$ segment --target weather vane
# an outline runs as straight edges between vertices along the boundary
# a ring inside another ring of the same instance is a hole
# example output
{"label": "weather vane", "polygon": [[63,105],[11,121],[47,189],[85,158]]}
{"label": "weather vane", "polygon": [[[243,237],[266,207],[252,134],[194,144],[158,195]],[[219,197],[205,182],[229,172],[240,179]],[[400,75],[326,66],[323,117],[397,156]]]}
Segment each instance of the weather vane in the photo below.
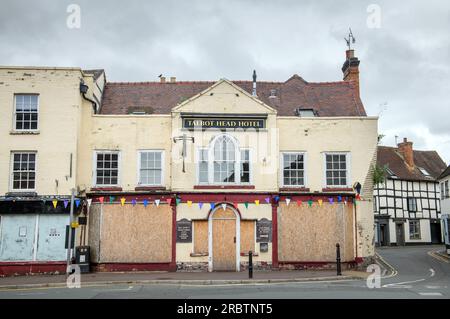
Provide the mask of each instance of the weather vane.
{"label": "weather vane", "polygon": [[354,44],[356,40],[352,33],[351,28],[349,28],[349,31],[348,38],[344,38],[347,44],[349,51],[351,48],[351,43],[353,43]]}

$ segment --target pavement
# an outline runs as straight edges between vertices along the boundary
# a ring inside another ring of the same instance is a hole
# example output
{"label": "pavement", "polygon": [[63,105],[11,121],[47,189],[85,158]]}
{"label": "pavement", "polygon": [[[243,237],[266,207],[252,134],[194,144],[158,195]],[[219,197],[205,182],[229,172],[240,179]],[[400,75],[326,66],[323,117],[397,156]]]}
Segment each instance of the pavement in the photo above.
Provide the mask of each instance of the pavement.
{"label": "pavement", "polygon": [[[252,280],[248,278],[248,272],[214,272],[210,273],[206,272],[103,272],[84,274],[81,275],[81,286],[131,284],[186,284],[201,285],[234,284],[272,283],[293,282],[337,280],[344,280],[365,278],[367,274],[363,272],[353,271],[343,271],[341,276],[337,276],[335,271],[319,271],[302,270],[300,271],[254,271]],[[50,287],[66,287],[66,275],[29,275],[27,276],[20,276],[4,277],[0,278],[0,289],[16,289]]]}

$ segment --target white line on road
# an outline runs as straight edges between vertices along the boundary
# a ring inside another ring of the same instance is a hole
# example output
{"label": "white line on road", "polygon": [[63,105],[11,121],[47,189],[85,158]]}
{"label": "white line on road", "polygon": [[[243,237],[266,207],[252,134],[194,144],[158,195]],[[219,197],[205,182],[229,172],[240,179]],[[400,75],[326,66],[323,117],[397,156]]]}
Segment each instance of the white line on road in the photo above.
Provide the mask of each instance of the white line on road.
{"label": "white line on road", "polygon": [[387,288],[390,287],[400,286],[404,284],[414,283],[418,282],[425,281],[425,279],[418,279],[420,280],[409,281],[397,283],[386,284],[381,287]]}
{"label": "white line on road", "polygon": [[435,271],[431,268],[428,270],[431,272],[431,276],[429,277],[433,277],[435,275]]}
{"label": "white line on road", "polygon": [[442,293],[436,292],[419,292],[420,295],[425,296],[442,296]]}

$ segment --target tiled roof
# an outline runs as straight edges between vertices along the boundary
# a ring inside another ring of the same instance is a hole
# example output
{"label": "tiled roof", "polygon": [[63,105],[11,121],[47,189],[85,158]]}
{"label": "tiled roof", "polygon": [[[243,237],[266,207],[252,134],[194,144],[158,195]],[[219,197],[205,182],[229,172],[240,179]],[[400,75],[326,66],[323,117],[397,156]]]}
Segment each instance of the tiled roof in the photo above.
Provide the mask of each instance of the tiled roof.
{"label": "tiled roof", "polygon": [[[356,91],[356,87],[353,81],[326,82],[320,83],[308,83],[299,76],[295,75],[284,82],[257,82],[257,98],[277,110],[279,116],[294,116],[296,108],[314,109],[318,116],[367,116],[363,105]],[[156,82],[138,82],[120,83],[108,82],[104,91],[101,114],[128,114],[134,111],[142,111],[155,114],[169,114],[172,108],[206,89],[216,82],[206,81],[191,81],[187,82],[164,83]],[[235,84],[251,94],[252,90],[252,81],[231,81]],[[271,97],[272,92],[276,94]]]}
{"label": "tiled roof", "polygon": [[[378,165],[383,167],[386,166],[399,178],[397,179],[406,180],[432,181],[437,179],[441,173],[445,170],[446,166],[445,162],[444,162],[436,151],[423,151],[413,150],[413,154],[415,167],[412,169],[409,168],[397,148],[394,147],[378,146],[377,161]],[[420,171],[419,167],[424,169],[430,174],[429,178]]]}
{"label": "tiled roof", "polygon": [[450,175],[450,164],[442,173],[439,177],[438,179],[441,179],[446,177]]}

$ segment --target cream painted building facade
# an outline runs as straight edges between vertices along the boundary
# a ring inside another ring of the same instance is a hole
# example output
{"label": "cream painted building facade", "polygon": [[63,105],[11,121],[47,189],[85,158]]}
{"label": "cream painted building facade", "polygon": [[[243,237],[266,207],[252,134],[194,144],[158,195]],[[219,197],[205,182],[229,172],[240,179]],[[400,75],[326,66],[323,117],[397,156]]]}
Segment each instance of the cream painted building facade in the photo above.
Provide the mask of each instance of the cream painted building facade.
{"label": "cream painted building facade", "polygon": [[[6,183],[14,177],[12,154],[16,151],[32,151],[38,154],[35,171],[36,186],[27,200],[47,197],[50,204],[55,197],[61,210],[72,186],[77,189],[77,195],[83,202],[80,217],[88,216],[86,230],[77,229],[77,242],[91,246],[91,261],[98,270],[217,270],[240,271],[247,267],[249,250],[257,268],[332,267],[335,263],[336,243],[340,244],[342,261],[350,267],[370,262],[374,254],[374,229],[371,170],[376,160],[377,134],[377,118],[367,116],[359,96],[359,60],[349,51],[344,66],[344,82],[309,83],[296,75],[284,82],[269,82],[253,81],[179,82],[175,80],[143,83],[106,83],[104,72],[75,69],[36,69],[37,76],[17,80],[18,73],[28,73],[33,69],[10,68],[15,74],[8,77],[9,68],[1,68],[5,85],[0,93],[1,108],[10,109],[10,118],[0,123],[1,133],[9,142],[2,144],[0,163],[2,205],[1,218],[19,218],[12,213],[13,199],[25,200]],[[14,114],[14,97],[21,94],[39,94],[39,132],[16,135],[10,132]],[[85,100],[82,94],[81,79],[88,87]],[[46,211],[34,214],[51,216],[52,205]]]}

